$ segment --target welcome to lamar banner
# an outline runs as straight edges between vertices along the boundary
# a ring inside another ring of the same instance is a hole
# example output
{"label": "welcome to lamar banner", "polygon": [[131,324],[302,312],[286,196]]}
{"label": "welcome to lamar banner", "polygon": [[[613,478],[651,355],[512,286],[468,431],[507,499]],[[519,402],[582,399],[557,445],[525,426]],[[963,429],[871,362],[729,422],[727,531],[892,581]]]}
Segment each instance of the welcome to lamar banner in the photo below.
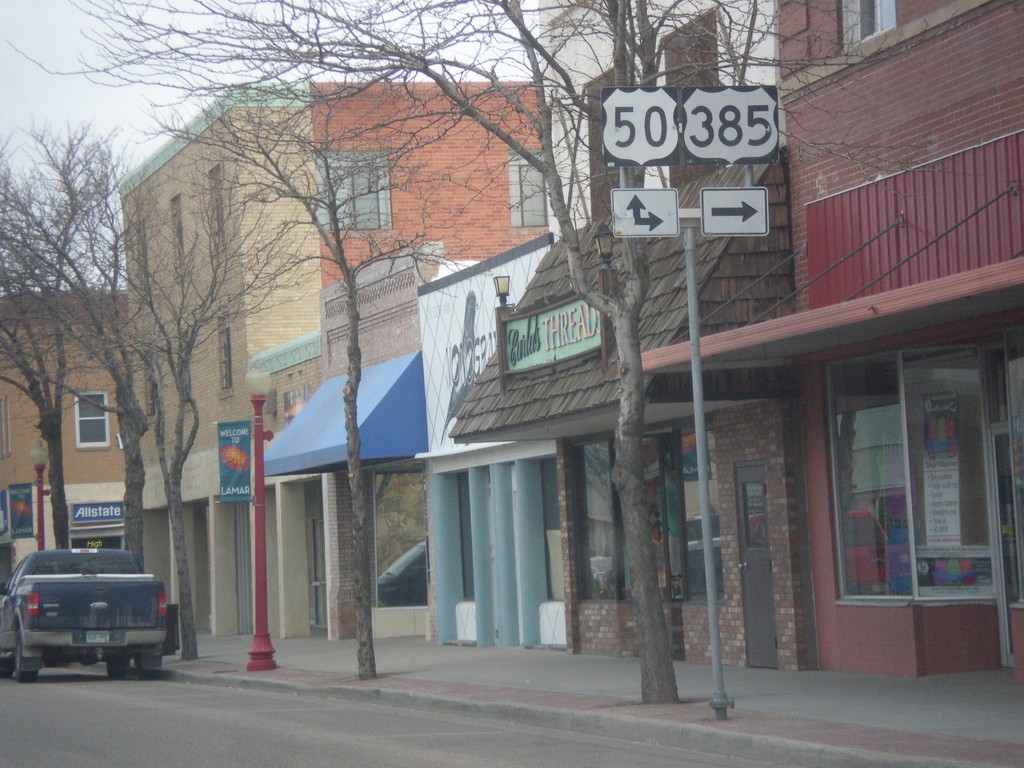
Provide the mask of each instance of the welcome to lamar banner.
{"label": "welcome to lamar banner", "polygon": [[234,502],[249,503],[251,499],[251,446],[252,426],[249,420],[240,421],[220,422],[218,426],[218,454],[220,485],[219,493],[221,503]]}

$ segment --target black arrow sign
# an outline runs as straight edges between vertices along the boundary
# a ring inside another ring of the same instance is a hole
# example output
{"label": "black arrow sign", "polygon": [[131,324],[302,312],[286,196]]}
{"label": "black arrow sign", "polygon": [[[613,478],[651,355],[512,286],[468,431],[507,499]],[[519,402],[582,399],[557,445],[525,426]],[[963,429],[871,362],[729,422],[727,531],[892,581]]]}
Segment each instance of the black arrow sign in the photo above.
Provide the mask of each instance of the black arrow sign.
{"label": "black arrow sign", "polygon": [[739,207],[711,207],[711,216],[729,216],[727,217],[741,216],[744,222],[759,212],[759,211],[744,200]]}
{"label": "black arrow sign", "polygon": [[655,229],[664,221],[651,212],[647,217],[642,217],[642,212],[646,211],[646,208],[638,196],[634,196],[630,203],[627,206],[627,210],[632,211],[634,224],[640,226],[645,225],[649,225],[649,232]]}

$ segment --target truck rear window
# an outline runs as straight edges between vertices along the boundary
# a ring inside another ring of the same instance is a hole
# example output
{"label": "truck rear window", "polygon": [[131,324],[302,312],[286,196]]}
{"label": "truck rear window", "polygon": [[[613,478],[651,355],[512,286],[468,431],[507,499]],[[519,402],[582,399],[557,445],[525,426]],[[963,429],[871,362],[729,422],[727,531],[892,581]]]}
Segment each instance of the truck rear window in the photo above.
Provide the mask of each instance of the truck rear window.
{"label": "truck rear window", "polygon": [[138,571],[131,560],[123,557],[113,557],[92,555],[86,556],[67,555],[53,558],[41,558],[32,569],[32,575],[85,575],[108,574],[137,574]]}

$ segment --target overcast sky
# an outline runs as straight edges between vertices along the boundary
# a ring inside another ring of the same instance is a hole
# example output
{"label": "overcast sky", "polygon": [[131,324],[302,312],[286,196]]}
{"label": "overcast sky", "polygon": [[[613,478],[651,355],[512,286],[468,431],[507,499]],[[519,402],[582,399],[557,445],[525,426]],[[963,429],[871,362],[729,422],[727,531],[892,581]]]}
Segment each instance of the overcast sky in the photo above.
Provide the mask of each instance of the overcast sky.
{"label": "overcast sky", "polygon": [[[46,125],[57,129],[91,124],[101,134],[117,134],[121,148],[136,162],[140,162],[162,144],[163,139],[153,135],[159,130],[147,100],[147,94],[159,101],[157,93],[135,86],[114,86],[97,83],[82,75],[54,74],[46,72],[69,72],[79,68],[78,58],[95,59],[93,48],[81,31],[93,21],[74,8],[70,0],[0,0],[0,138],[12,137],[17,144],[19,132]],[[34,63],[16,51],[15,47],[40,63]]]}

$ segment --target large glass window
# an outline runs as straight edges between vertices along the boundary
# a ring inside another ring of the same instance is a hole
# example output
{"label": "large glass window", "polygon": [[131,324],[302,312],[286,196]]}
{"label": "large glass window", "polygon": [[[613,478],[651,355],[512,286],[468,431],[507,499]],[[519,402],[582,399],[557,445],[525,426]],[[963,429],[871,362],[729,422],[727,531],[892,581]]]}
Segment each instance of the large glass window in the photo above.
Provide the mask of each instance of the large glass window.
{"label": "large glass window", "polygon": [[831,370],[833,453],[840,561],[844,594],[854,596],[915,595],[925,597],[991,594],[992,566],[989,531],[980,364],[976,351],[948,350],[925,354],[894,355],[834,365]]}
{"label": "large glass window", "polygon": [[1006,479],[1000,487],[1000,508],[999,513],[1004,576],[1007,600],[1021,600],[1024,579],[1024,537],[1020,533],[1024,527],[1024,329],[1019,329],[1008,334],[1005,374],[1005,386],[1008,403],[1008,449],[1004,453],[1007,457],[1005,471],[999,476]]}
{"label": "large glass window", "polygon": [[832,373],[834,463],[841,559],[845,593],[849,595],[909,595],[912,591],[903,443],[900,402],[898,360],[893,356],[835,366]]}
{"label": "large glass window", "polygon": [[[683,512],[685,520],[685,538],[686,542],[684,592],[690,598],[706,598],[707,592],[703,535],[703,522],[699,496],[699,480],[696,441],[696,435],[690,434],[681,436],[681,457],[683,489]],[[709,498],[717,595],[723,595],[723,573],[717,487],[714,479],[717,473],[715,465],[714,434],[709,432],[708,437]]]}
{"label": "large glass window", "polygon": [[545,530],[548,597],[553,600],[564,600],[564,582],[565,584],[561,543],[562,539],[558,500],[557,463],[555,459],[542,459],[541,464],[541,472],[544,524]]}
{"label": "large glass window", "polygon": [[912,491],[918,586],[921,596],[969,594],[992,591],[993,580],[989,530],[980,366],[976,351],[953,351],[906,358],[904,365],[905,406]]}
{"label": "large glass window", "polygon": [[427,606],[427,562],[424,483],[422,473],[418,472],[379,472],[374,475],[376,550],[378,569],[377,587],[378,607]]}
{"label": "large glass window", "polygon": [[580,461],[577,477],[580,491],[585,504],[584,516],[580,526],[582,560],[581,565],[582,574],[581,589],[583,599],[617,599],[621,596],[623,565],[622,561],[621,532],[614,510],[611,475],[611,456],[608,444],[600,443],[582,446],[577,453]]}
{"label": "large glass window", "polygon": [[[646,438],[641,445],[648,527],[654,544],[659,586],[665,599],[701,598],[707,594],[697,472],[693,438],[672,433]],[[577,496],[581,501],[579,528],[583,599],[628,599],[630,586],[621,514],[611,483],[611,451],[609,445],[602,443],[582,446],[578,449]],[[722,565],[718,518],[713,515],[714,558],[719,592],[722,588]]]}

